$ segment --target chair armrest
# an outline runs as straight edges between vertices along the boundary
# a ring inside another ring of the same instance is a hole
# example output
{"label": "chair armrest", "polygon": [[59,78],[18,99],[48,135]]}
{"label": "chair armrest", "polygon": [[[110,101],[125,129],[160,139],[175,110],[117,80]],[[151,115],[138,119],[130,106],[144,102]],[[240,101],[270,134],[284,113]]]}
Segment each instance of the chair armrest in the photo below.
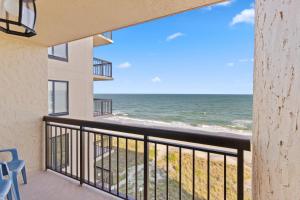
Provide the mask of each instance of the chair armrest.
{"label": "chair armrest", "polygon": [[19,160],[17,150],[16,148],[11,148],[9,149],[0,149],[0,153],[4,153],[7,152],[11,153],[12,157],[12,160]]}

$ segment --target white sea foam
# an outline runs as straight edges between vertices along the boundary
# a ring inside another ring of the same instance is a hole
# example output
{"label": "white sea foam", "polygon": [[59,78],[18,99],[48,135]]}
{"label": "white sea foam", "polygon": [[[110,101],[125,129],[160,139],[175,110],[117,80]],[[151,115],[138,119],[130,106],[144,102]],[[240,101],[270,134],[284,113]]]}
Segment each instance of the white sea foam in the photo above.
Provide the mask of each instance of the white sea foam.
{"label": "white sea foam", "polygon": [[245,129],[250,128],[248,127],[252,125],[252,120],[233,120],[232,123],[232,127],[234,128],[238,128]]}
{"label": "white sea foam", "polygon": [[[124,113],[120,114],[121,113],[114,113],[114,115],[104,118],[104,120],[112,121],[116,121],[123,124],[130,123],[143,125],[150,126],[155,126],[170,127],[174,128],[175,127],[187,129],[200,130],[210,132],[222,132],[238,134],[247,135],[252,135],[251,131],[241,130],[231,129],[231,128],[214,125],[206,125],[200,124],[196,126],[191,125],[183,122],[174,121],[170,122],[166,122],[155,120],[143,119],[128,117],[128,114]],[[235,123],[240,123],[242,122],[246,124],[248,123],[252,123],[251,121],[241,120],[240,121],[236,120],[237,122]],[[234,128],[234,126],[231,127]]]}
{"label": "white sea foam", "polygon": [[128,116],[128,114],[121,111],[114,111],[113,114],[113,116]]}

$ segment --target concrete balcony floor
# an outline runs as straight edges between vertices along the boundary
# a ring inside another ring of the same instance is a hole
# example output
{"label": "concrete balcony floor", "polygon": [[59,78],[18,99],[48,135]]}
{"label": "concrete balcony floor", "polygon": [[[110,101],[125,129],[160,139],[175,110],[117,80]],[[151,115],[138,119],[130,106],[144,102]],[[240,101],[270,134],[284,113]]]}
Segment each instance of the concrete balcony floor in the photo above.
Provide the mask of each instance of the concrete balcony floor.
{"label": "concrete balcony floor", "polygon": [[110,81],[114,79],[112,77],[104,76],[97,75],[93,75],[93,81]]}
{"label": "concrete balcony floor", "polygon": [[35,174],[28,176],[28,184],[26,185],[21,184],[20,187],[21,199],[24,200],[42,200],[40,199],[47,200],[80,200],[84,199],[93,200],[115,200],[120,199],[106,193],[96,189],[90,187],[85,185],[81,186],[80,187],[79,182],[76,181],[50,171],[44,172],[46,171],[42,171]]}

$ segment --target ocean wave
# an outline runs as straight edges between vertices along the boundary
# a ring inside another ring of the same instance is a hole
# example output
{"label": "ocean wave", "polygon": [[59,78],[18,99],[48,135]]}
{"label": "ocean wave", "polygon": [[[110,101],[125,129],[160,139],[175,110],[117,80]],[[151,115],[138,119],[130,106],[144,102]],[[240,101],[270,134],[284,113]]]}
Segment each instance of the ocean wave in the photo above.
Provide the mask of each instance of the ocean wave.
{"label": "ocean wave", "polygon": [[252,120],[234,120],[230,123],[232,123],[231,127],[233,128],[244,129],[248,129],[252,127]]}
{"label": "ocean wave", "polygon": [[114,111],[112,115],[115,116],[128,116],[128,114],[124,112],[120,111]]}
{"label": "ocean wave", "polygon": [[105,120],[117,121],[117,122],[125,124],[127,123],[131,123],[149,126],[155,126],[170,127],[174,128],[175,127],[187,129],[197,130],[211,132],[223,132],[237,134],[248,135],[252,135],[251,131],[247,130],[238,130],[233,127],[232,128],[215,125],[207,125],[199,124],[195,126],[187,123],[176,121],[169,122],[161,121],[156,120],[144,119],[129,117],[123,113],[121,114],[123,115],[117,114],[119,115],[115,114],[109,117],[105,118]]}

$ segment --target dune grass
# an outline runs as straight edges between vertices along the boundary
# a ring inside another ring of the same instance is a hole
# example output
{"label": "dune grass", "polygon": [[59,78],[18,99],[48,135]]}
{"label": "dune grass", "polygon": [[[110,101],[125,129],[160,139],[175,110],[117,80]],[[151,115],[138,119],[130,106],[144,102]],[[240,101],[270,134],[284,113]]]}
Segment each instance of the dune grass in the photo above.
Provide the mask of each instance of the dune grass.
{"label": "dune grass", "polygon": [[[127,163],[128,191],[128,195],[135,198],[136,192],[136,185],[137,187],[137,199],[143,196],[143,162],[144,155],[143,152],[143,142],[137,142],[137,153],[135,152],[136,144],[134,140],[128,140]],[[210,163],[210,199],[216,200],[223,199],[224,193],[224,167],[223,156],[212,155]],[[207,184],[208,180],[207,165],[207,159],[202,152],[195,152],[195,199],[200,200],[207,199]],[[182,199],[192,199],[193,185],[192,151],[186,150],[182,150],[181,181],[181,193]],[[168,159],[169,165],[168,193],[169,199],[179,199],[179,152],[178,148],[170,147]],[[166,151],[165,146],[159,145],[157,152],[157,184],[156,191],[157,199],[166,199],[167,180],[166,175]],[[226,169],[227,173],[226,182],[226,192],[228,200],[232,200],[237,199],[237,175],[236,158],[228,158]],[[126,172],[125,168],[126,160],[125,140],[121,139],[119,141],[119,189],[121,193],[126,194]],[[150,199],[154,199],[154,145],[150,145],[149,154],[149,191]],[[112,144],[114,150],[111,156],[113,179],[113,188],[116,189],[117,179],[117,160],[116,149],[117,143],[114,138]],[[244,175],[245,182],[250,181],[251,177],[251,169],[247,166],[245,166]],[[251,199],[251,190],[247,189],[245,192],[245,199],[247,200]],[[109,157],[104,157],[104,167],[108,169]],[[98,161],[97,165],[101,166],[101,161]],[[136,161],[137,163],[137,177],[136,174]]]}

